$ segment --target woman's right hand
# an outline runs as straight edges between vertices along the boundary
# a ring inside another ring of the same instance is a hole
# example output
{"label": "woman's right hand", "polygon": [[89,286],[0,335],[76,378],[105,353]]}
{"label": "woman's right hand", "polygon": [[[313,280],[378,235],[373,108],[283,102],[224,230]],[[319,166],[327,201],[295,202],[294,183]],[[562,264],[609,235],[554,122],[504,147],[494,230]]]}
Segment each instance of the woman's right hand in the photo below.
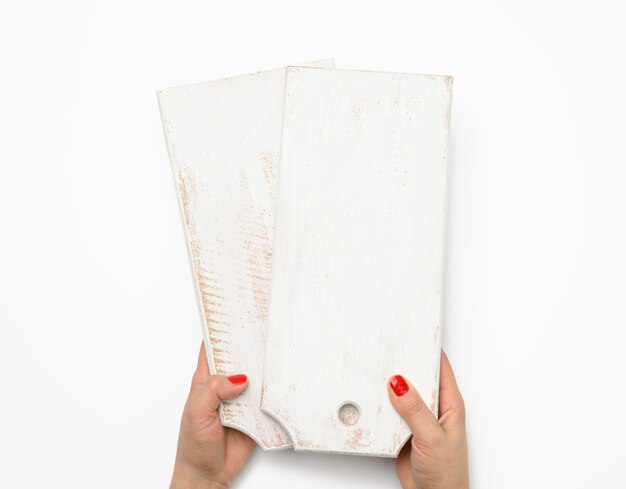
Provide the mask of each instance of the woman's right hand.
{"label": "woman's right hand", "polygon": [[468,458],[465,424],[465,412],[464,403],[447,356],[442,350],[441,357],[439,403],[439,420],[435,417],[425,404],[416,389],[399,374],[391,378],[388,385],[388,392],[392,405],[403,418],[411,430],[413,437],[404,447],[397,460],[397,472],[403,489],[469,489]]}

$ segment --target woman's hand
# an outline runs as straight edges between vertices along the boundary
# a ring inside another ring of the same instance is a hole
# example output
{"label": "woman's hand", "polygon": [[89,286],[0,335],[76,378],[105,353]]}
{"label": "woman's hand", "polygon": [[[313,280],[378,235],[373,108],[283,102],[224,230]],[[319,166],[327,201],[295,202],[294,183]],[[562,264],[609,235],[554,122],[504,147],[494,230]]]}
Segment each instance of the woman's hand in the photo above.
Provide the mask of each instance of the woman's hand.
{"label": "woman's hand", "polygon": [[438,421],[427,407],[414,387],[399,374],[391,378],[388,385],[389,396],[392,404],[408,425],[413,435],[412,440],[405,445],[397,460],[397,472],[403,489],[469,489],[467,445],[465,427],[465,411],[463,399],[458,389],[452,369],[446,355],[442,351],[441,358],[439,404],[439,417]]}
{"label": "woman's hand", "polygon": [[217,410],[221,401],[232,399],[241,393],[247,387],[247,377],[243,375],[234,375],[229,377],[218,375],[210,375],[204,345],[201,345],[197,368],[193,377],[190,393],[183,412],[180,429],[174,472],[170,489],[200,489],[227,488],[230,483],[252,454],[255,445],[253,440],[239,431],[222,427]]}

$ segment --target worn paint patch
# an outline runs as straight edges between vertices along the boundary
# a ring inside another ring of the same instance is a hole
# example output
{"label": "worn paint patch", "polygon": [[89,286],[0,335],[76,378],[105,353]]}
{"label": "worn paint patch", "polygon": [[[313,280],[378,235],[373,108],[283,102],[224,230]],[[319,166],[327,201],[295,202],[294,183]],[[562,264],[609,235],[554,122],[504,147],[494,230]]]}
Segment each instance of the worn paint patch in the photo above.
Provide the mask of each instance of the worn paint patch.
{"label": "worn paint patch", "polygon": [[[211,372],[219,374],[247,373],[250,386],[235,400],[224,402],[219,411],[222,424],[247,433],[266,450],[290,446],[290,439],[277,423],[260,411],[265,332],[268,309],[268,286],[271,269],[277,162],[282,127],[285,68],[163,90],[157,93],[168,151],[176,185],[199,304]],[[311,65],[334,68],[333,60],[322,60]]]}

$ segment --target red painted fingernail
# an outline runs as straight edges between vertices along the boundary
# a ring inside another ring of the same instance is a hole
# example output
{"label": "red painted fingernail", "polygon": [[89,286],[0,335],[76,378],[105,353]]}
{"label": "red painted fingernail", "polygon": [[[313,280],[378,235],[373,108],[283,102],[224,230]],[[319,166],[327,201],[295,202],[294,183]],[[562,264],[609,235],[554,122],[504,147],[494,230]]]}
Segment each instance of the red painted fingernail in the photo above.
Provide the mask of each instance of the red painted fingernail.
{"label": "red painted fingernail", "polygon": [[400,375],[395,375],[390,381],[390,385],[395,394],[400,397],[407,393],[409,390],[409,386],[404,378]]}
{"label": "red painted fingernail", "polygon": [[244,374],[235,374],[237,375],[232,375],[227,377],[230,382],[234,384],[242,384],[246,382],[248,377]]}

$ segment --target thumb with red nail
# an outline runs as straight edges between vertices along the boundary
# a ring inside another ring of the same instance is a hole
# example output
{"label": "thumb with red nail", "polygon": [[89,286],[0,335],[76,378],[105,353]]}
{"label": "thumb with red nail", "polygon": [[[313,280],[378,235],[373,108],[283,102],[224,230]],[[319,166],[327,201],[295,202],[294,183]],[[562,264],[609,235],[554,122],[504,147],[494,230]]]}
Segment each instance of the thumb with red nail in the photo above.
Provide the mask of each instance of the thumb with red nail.
{"label": "thumb with red nail", "polygon": [[439,402],[439,419],[430,411],[415,388],[406,378],[399,374],[389,378],[388,391],[391,404],[407,424],[413,435],[410,441],[403,448],[397,460],[397,472],[403,489],[469,489],[468,458],[465,425],[465,407],[450,364],[446,355],[442,350],[441,357]]}
{"label": "thumb with red nail", "polygon": [[182,416],[174,471],[170,489],[192,489],[227,488],[250,457],[255,447],[254,441],[246,435],[234,429],[222,427],[217,410],[221,401],[233,399],[247,388],[247,377],[243,373],[229,376],[211,375],[209,371],[206,353],[203,343],[200,352],[197,367],[193,377],[190,392]]}

